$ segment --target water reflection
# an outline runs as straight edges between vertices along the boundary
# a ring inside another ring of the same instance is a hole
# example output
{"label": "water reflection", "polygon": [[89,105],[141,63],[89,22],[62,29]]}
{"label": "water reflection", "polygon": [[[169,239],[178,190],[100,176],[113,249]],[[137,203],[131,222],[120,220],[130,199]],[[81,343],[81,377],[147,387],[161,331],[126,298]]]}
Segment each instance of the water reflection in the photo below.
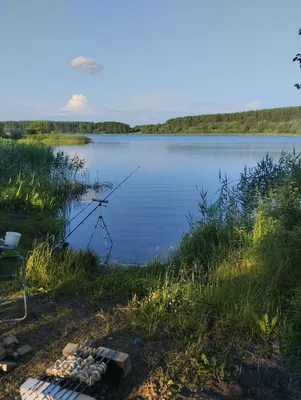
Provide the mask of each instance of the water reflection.
{"label": "water reflection", "polygon": [[[219,170],[226,174],[230,180],[236,180],[246,164],[252,166],[268,152],[277,158],[283,149],[292,149],[294,145],[297,152],[301,150],[301,137],[237,137],[233,136],[221,137],[158,136],[154,135],[141,136],[137,135],[91,135],[94,141],[84,146],[64,146],[64,150],[71,155],[78,154],[86,159],[90,180],[111,181],[116,185],[139,165],[144,166],[136,173],[111,197],[107,208],[103,208],[103,215],[114,243],[112,254],[112,260],[126,263],[136,261],[147,262],[157,255],[167,253],[171,246],[176,246],[184,233],[189,229],[187,218],[188,212],[197,213],[197,203],[199,199],[199,189],[203,187],[208,191],[209,198],[213,198],[219,185],[218,176]],[[98,216],[94,214],[70,237],[70,243],[76,248],[86,248]],[[106,256],[101,230],[98,229],[91,244],[101,257]],[[80,204],[72,205],[71,215],[74,215],[90,201],[93,193],[87,193]],[[80,216],[84,218],[90,211],[89,208]],[[79,221],[75,220],[71,225],[71,230]]]}

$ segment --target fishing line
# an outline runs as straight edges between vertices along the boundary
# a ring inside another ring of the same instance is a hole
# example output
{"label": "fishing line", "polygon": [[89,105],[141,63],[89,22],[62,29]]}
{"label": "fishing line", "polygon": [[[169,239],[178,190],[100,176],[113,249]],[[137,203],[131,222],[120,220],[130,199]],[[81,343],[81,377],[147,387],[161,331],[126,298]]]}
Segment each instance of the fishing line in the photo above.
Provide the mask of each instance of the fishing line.
{"label": "fishing line", "polygon": [[83,209],[70,220],[68,221],[58,230],[43,242],[38,245],[35,249],[35,250],[39,248],[45,244],[46,243],[53,239],[62,231],[75,219],[84,211],[93,203],[93,199],[91,202],[86,205]]}
{"label": "fishing line", "polygon": [[130,174],[115,188],[109,193],[107,197],[106,197],[102,200],[103,202],[107,200],[118,188],[132,176],[137,170],[141,168],[141,166],[139,166]]}
{"label": "fishing line", "polygon": [[[74,220],[88,208],[94,201],[95,200],[91,200],[88,204],[73,217],[69,220],[59,229],[47,239],[43,242],[38,245],[35,249],[35,250],[39,248],[45,244],[46,243],[53,239],[61,232],[66,229],[67,226],[70,225],[73,220]],[[109,189],[109,187],[107,187],[104,191],[103,193],[106,193]]]}
{"label": "fishing line", "polygon": [[66,235],[64,241],[70,236],[71,236],[74,231],[77,230],[78,227],[86,221],[89,217],[100,205],[99,204],[83,219],[72,231],[71,229],[71,233],[70,231],[67,236]]}
{"label": "fishing line", "polygon": [[[103,200],[99,199],[92,199],[92,201],[88,204],[90,205],[95,201],[99,203],[82,221],[65,236],[64,240],[60,241],[55,247],[53,250],[53,252],[58,249],[61,245],[65,244],[66,239],[72,235],[97,209],[102,206],[103,203],[107,203],[108,201],[107,200],[117,189],[121,187],[121,185],[125,183],[136,171],[142,167],[138,166],[135,170],[131,172],[128,176],[113,189]],[[110,236],[107,230],[105,224],[105,228],[107,232],[109,237],[111,237]],[[79,215],[83,210],[78,214]],[[66,227],[68,224],[67,222]],[[84,207],[87,208],[87,207],[88,206]],[[74,216],[73,219],[75,218]],[[71,222],[70,220],[69,223]]]}
{"label": "fishing line", "polygon": [[[56,233],[53,235],[55,236],[60,232],[78,216],[86,209],[95,201],[99,201],[100,203],[90,214],[89,212],[88,216],[81,222],[84,222],[97,208],[97,207],[101,206],[101,203],[104,202],[124,183],[140,168],[142,167],[140,166],[139,166],[130,174],[109,193],[103,200],[93,199],[92,199],[90,203],[86,206],[75,216],[69,221]],[[79,227],[81,223],[79,225],[66,236],[66,238],[70,236],[74,231],[78,227]],[[105,190],[105,191],[106,192],[108,189]]]}
{"label": "fishing line", "polygon": [[[69,220],[56,232],[51,236],[54,237],[56,236],[69,225],[70,225],[73,220],[75,219],[87,209],[94,201],[92,199],[88,204],[73,217]],[[110,188],[106,188],[103,193],[108,192],[106,191]]]}

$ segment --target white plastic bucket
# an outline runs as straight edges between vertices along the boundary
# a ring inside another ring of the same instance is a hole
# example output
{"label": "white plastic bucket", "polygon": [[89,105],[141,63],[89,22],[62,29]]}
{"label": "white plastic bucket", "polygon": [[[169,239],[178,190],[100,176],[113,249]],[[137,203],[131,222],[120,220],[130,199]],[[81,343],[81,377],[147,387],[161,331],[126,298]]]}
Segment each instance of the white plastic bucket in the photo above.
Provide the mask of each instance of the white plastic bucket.
{"label": "white plastic bucket", "polygon": [[17,232],[15,232],[7,231],[5,237],[5,245],[11,246],[13,247],[17,247],[19,243],[21,236],[21,234]]}

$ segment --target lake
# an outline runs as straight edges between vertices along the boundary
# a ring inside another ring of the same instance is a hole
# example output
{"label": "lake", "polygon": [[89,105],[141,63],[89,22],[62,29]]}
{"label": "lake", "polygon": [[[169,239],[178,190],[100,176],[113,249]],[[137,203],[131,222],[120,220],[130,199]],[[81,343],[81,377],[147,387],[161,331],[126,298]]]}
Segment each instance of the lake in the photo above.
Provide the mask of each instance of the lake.
{"label": "lake", "polygon": [[[190,229],[187,218],[189,212],[197,216],[199,195],[201,188],[208,190],[209,199],[213,199],[219,185],[219,171],[227,175],[228,179],[235,182],[245,165],[253,166],[269,152],[274,158],[278,158],[282,150],[291,150],[294,146],[297,152],[301,151],[301,137],[219,136],[171,136],[149,135],[105,135],[88,135],[93,141],[87,145],[60,146],[70,156],[77,154],[85,159],[90,182],[96,180],[112,182],[115,186],[140,165],[142,167],[112,195],[106,208],[102,208],[102,215],[114,243],[110,261],[122,263],[145,263],[157,256],[164,257],[169,252],[171,247],[176,247],[184,233]],[[98,209],[67,240],[73,248],[80,249],[86,248],[99,216]],[[102,232],[98,225],[90,245],[103,260],[106,254]],[[87,193],[80,203],[71,204],[70,217],[75,215],[87,205],[95,194]],[[97,205],[93,203],[77,218],[70,225],[71,230]],[[108,190],[103,196],[108,195]]]}

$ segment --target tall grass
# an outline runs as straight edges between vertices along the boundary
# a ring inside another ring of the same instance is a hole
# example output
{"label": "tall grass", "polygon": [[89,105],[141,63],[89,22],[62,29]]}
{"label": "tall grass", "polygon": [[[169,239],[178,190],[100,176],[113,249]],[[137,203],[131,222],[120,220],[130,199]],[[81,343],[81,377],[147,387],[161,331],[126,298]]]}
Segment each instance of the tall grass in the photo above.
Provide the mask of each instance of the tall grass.
{"label": "tall grass", "polygon": [[[163,266],[153,265],[143,269],[129,268],[105,271],[99,278],[85,280],[85,295],[130,300],[131,311],[127,314],[128,323],[136,328],[140,334],[149,337],[171,337],[182,343],[201,336],[204,349],[209,346],[212,335],[217,338],[216,345],[225,346],[224,339],[229,343],[235,342],[244,352],[251,342],[268,343],[276,338],[281,339],[284,347],[288,348],[299,335],[297,327],[301,324],[301,316],[295,304],[300,304],[301,283],[301,206],[301,166],[298,156],[283,153],[279,161],[274,161],[269,157],[250,170],[243,172],[237,186],[231,187],[226,180],[222,180],[218,199],[214,205],[209,204],[204,192],[200,202],[200,217],[191,220],[192,229],[184,238],[169,265]],[[35,261],[32,265],[41,265],[41,277],[36,280],[44,283],[49,273],[53,279],[58,272],[54,269],[45,269],[42,262]],[[48,260],[44,255],[40,260]],[[30,268],[28,276],[33,276]]]}
{"label": "tall grass", "polygon": [[52,251],[52,245],[49,241],[33,249],[28,258],[27,263],[27,279],[30,290],[42,290],[46,292],[50,292],[55,290],[80,295],[86,295],[85,288],[94,278],[95,266],[97,261],[97,257],[92,251],[81,251],[75,252],[69,249],[62,249],[53,254]]}
{"label": "tall grass", "polygon": [[0,139],[0,235],[4,235],[7,230],[15,230],[22,233],[21,244],[21,249],[24,253],[32,247],[33,240],[38,237],[44,237],[49,233],[53,233],[63,226],[65,210],[70,200],[78,198],[86,191],[87,187],[84,183],[82,172],[85,162],[78,157],[70,158],[62,152],[56,152],[51,148],[38,143],[26,144],[6,139]]}
{"label": "tall grass", "polygon": [[[127,315],[129,323],[138,329],[140,334],[148,337],[159,336],[169,336],[185,342],[202,335],[204,347],[212,335],[222,336],[238,343],[244,350],[250,341],[266,341],[279,338],[288,344],[299,331],[289,329],[295,320],[301,319],[295,305],[300,303],[301,283],[301,227],[301,166],[298,156],[283,153],[279,161],[274,161],[269,157],[250,170],[244,171],[238,184],[231,188],[226,179],[222,180],[218,199],[214,205],[208,203],[204,192],[199,205],[201,217],[191,219],[192,230],[183,239],[170,264],[165,266],[152,265],[144,269],[136,268],[114,269],[104,272],[99,278],[85,279],[85,295],[103,298],[133,299],[130,303],[132,312]],[[48,258],[44,255],[32,262],[42,275],[35,281],[47,286],[48,273],[53,282],[58,271],[52,268],[45,268],[44,263]],[[29,277],[33,276],[33,267],[29,267]]]}
{"label": "tall grass", "polygon": [[83,193],[84,189],[84,185],[75,179],[77,172],[84,167],[83,161],[76,157],[72,159],[60,152],[56,154],[52,148],[39,145],[29,145],[17,143],[9,140],[0,140],[0,208],[9,211],[14,210],[25,211],[34,209],[40,211],[62,208],[72,198]]}
{"label": "tall grass", "polygon": [[200,347],[193,346],[194,353],[186,363],[192,371],[196,371],[196,365],[204,365],[204,354],[214,357],[218,354],[224,354],[225,358],[217,363],[224,371],[233,372],[235,359],[239,353],[240,362],[248,354],[250,347],[259,346],[261,354],[268,354],[274,341],[279,339],[282,353],[291,352],[297,356],[301,351],[300,338],[301,315],[300,310],[301,276],[301,168],[299,156],[283,153],[279,161],[274,161],[268,156],[255,167],[242,173],[239,183],[233,188],[223,179],[218,201],[214,205],[208,204],[204,192],[200,204],[200,218],[192,220],[192,230],[184,237],[172,263],[167,267],[164,280],[153,280],[147,296],[133,298],[127,320],[144,337],[173,338],[175,348],[190,349],[192,342]]}
{"label": "tall grass", "polygon": [[[205,376],[211,375],[223,379],[236,373],[239,366],[252,349],[259,349],[259,354],[268,356],[276,340],[280,342],[282,354],[293,353],[297,358],[301,356],[300,336],[301,318],[301,165],[299,156],[294,153],[282,153],[279,160],[275,161],[268,156],[253,168],[244,170],[237,185],[230,185],[226,178],[222,179],[217,201],[213,204],[208,203],[206,192],[202,192],[199,204],[199,215],[191,219],[191,231],[183,237],[181,244],[168,265],[160,266],[156,264],[143,268],[109,269],[97,276],[93,269],[96,259],[93,253],[75,253],[65,250],[52,254],[47,244],[31,253],[27,265],[30,290],[60,291],[79,294],[96,299],[116,299],[129,303],[121,317],[142,337],[160,340],[173,346],[164,352],[166,370],[175,380],[178,376],[182,383],[193,381],[197,388]],[[62,155],[56,155],[49,149],[44,148],[36,150],[40,160],[35,168],[36,176],[47,176],[48,183],[30,187],[35,189],[44,200],[44,205],[33,205],[27,200],[28,207],[43,209],[56,208],[69,199],[62,188],[81,167],[79,160],[70,160]],[[14,159],[23,164],[25,171],[30,171],[30,165],[37,162],[27,155],[21,157],[20,148],[5,144],[14,156],[1,163],[7,167],[12,163],[10,187],[14,188],[15,198],[18,192],[20,168],[13,166]],[[61,193],[62,199],[42,197],[47,187],[47,194]],[[34,150],[29,147],[21,150],[30,152]],[[43,168],[43,160],[48,160]]]}

